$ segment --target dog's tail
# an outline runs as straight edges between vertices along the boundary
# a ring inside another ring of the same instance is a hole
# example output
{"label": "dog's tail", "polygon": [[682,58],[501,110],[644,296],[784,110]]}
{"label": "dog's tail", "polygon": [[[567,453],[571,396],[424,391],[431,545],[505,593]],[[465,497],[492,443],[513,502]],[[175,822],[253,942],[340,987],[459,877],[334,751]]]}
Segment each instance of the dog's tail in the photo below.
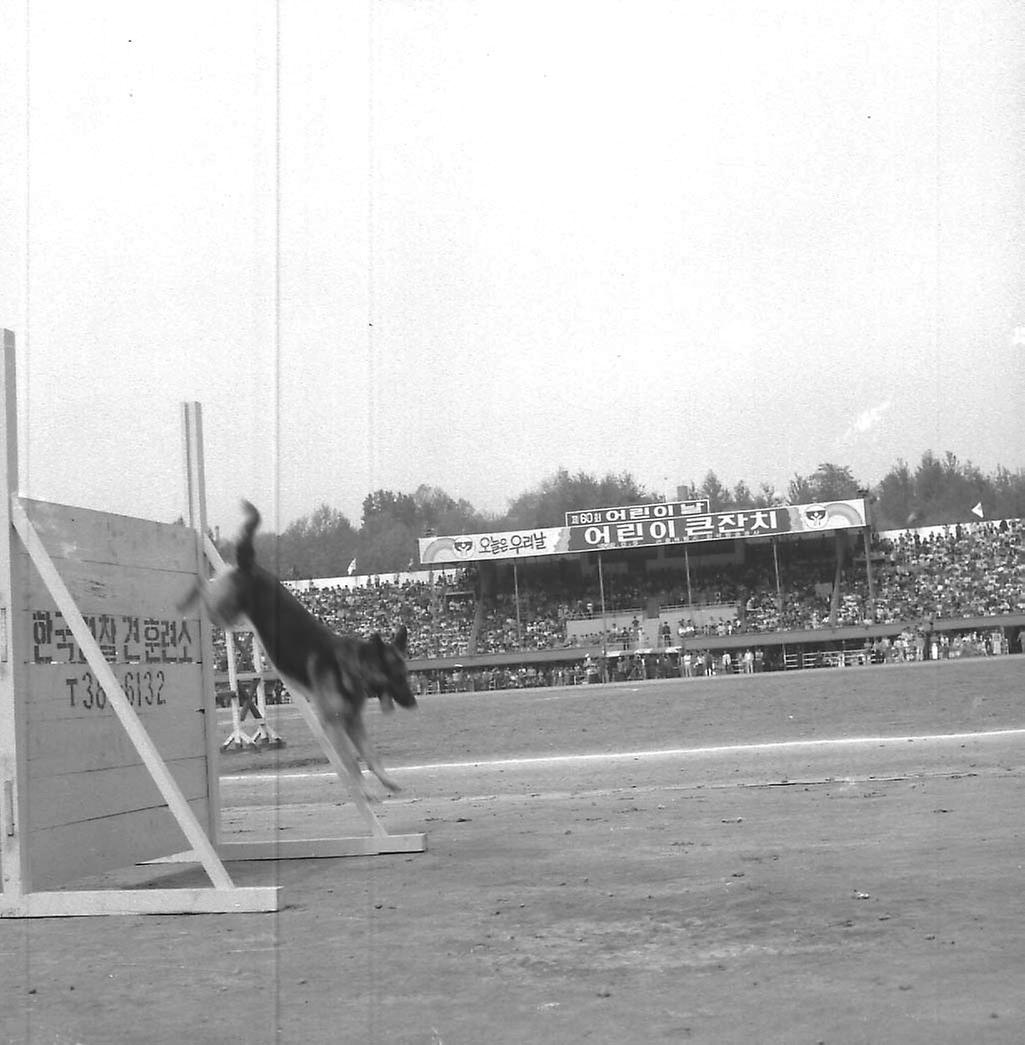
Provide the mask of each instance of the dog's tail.
{"label": "dog's tail", "polygon": [[202,594],[204,582],[202,578],[197,578],[190,588],[188,592],[176,605],[177,611],[183,614],[188,612],[200,599]]}
{"label": "dog's tail", "polygon": [[250,572],[255,560],[255,553],[253,541],[254,535],[260,524],[261,518],[259,511],[250,502],[243,500],[242,505],[245,516],[243,527],[236,545],[236,564],[239,570],[244,573]]}

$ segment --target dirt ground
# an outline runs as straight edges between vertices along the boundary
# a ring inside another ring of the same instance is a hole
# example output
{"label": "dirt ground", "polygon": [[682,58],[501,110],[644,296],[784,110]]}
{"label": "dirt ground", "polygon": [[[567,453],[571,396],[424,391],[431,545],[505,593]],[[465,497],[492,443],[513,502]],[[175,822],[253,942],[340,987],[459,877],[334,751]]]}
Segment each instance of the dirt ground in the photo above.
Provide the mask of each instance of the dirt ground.
{"label": "dirt ground", "polygon": [[[281,884],[286,906],[275,914],[0,920],[0,1041],[11,1043],[423,1043],[427,1045],[543,1042],[1018,1043],[1025,1040],[1025,852],[1021,809],[1025,803],[1024,659],[1017,657],[976,661],[427,698],[417,712],[369,716],[370,731],[404,789],[379,814],[392,833],[427,832],[427,853],[376,857],[231,864],[239,885]],[[226,835],[251,838],[363,832],[291,708],[273,718],[289,744],[282,751],[224,756],[222,790]],[[205,885],[200,871],[172,869],[155,885]],[[110,877],[124,883],[155,871],[149,867]]]}

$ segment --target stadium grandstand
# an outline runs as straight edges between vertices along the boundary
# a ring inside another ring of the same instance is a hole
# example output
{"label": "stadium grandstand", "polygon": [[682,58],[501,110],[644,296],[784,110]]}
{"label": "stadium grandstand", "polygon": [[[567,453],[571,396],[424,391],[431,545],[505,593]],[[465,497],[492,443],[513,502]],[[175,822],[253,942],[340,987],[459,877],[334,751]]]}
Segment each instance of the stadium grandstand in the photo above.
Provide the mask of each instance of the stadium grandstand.
{"label": "stadium grandstand", "polygon": [[[420,570],[386,576],[330,578],[289,584],[305,605],[335,631],[355,634],[388,633],[403,622],[409,628],[411,675],[419,692],[510,688],[952,658],[1022,652],[1025,639],[1025,524],[1019,518],[876,533],[867,522],[864,500],[715,513],[699,501],[567,512],[567,526],[525,531],[426,538],[420,541]],[[251,654],[242,641],[240,670],[252,671]]]}

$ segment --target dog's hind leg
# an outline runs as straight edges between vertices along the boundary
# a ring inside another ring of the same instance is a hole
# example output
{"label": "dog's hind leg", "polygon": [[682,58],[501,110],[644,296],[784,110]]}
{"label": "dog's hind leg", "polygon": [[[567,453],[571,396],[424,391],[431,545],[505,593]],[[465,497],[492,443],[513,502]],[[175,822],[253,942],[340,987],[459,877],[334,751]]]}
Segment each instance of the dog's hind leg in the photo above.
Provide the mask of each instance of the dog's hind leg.
{"label": "dog's hind leg", "polygon": [[364,785],[358,761],[341,729],[330,730],[325,728],[321,718],[316,711],[312,700],[307,698],[303,691],[297,691],[296,703],[314,735],[320,742],[341,782],[346,784],[355,806],[375,836],[386,836],[387,832],[373,812],[372,805],[380,800],[368,792]]}
{"label": "dog's hind leg", "polygon": [[356,754],[357,749],[351,740],[346,729],[338,722],[318,716],[318,719],[331,746],[337,754],[353,787],[357,788],[366,802],[379,802],[380,800],[367,789],[364,776]]}
{"label": "dog's hind leg", "polygon": [[344,727],[352,743],[370,770],[383,786],[393,792],[397,792],[402,789],[387,773],[366,731],[364,722],[358,712],[344,718]]}
{"label": "dog's hind leg", "polygon": [[[352,786],[357,789],[367,802],[380,801],[366,789],[364,778],[357,755],[363,753],[352,734],[354,720],[359,722],[359,716],[351,703],[340,691],[332,672],[317,669],[316,659],[311,657],[307,668],[314,688],[296,687],[306,698],[324,737],[337,755]],[[390,789],[397,790],[397,785]]]}
{"label": "dog's hind leg", "polygon": [[362,717],[367,695],[355,674],[342,672],[340,677],[333,671],[318,664],[314,656],[308,661],[308,672],[314,685],[314,696],[319,716],[327,732],[337,738],[336,749],[355,750],[381,784],[391,792],[397,792],[402,789],[387,773],[367,734]]}
{"label": "dog's hind leg", "polygon": [[346,784],[354,803],[375,834],[385,834],[384,830],[375,817],[370,805],[381,802],[379,798],[368,791],[354,749],[340,725],[325,721],[316,709],[316,701],[307,691],[292,687],[296,703],[314,736],[318,739],[332,767],[342,783]]}

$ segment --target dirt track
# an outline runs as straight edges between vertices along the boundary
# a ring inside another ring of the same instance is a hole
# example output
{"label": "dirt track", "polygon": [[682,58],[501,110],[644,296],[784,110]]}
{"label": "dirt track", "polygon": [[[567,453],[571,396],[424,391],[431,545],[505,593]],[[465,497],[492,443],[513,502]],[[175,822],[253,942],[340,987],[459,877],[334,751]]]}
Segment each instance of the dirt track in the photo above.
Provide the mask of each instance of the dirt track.
{"label": "dirt track", "polygon": [[[405,789],[381,813],[391,832],[427,831],[429,851],[419,855],[232,865],[240,884],[281,883],[288,907],[279,914],[0,922],[2,1041],[35,1043],[182,1042],[679,1042],[945,1042],[1025,1040],[1025,877],[1021,811],[1025,797],[1025,733],[996,733],[1024,727],[1020,657],[1000,660],[512,694],[425,699],[417,716],[373,717],[371,729]],[[357,829],[338,783],[323,775],[285,713],[280,726],[291,735],[280,760],[300,765],[275,778],[267,755],[226,757],[223,790],[227,830],[247,835],[291,837]],[[934,734],[979,733],[989,736],[923,739]],[[191,870],[170,883],[203,883]]]}

